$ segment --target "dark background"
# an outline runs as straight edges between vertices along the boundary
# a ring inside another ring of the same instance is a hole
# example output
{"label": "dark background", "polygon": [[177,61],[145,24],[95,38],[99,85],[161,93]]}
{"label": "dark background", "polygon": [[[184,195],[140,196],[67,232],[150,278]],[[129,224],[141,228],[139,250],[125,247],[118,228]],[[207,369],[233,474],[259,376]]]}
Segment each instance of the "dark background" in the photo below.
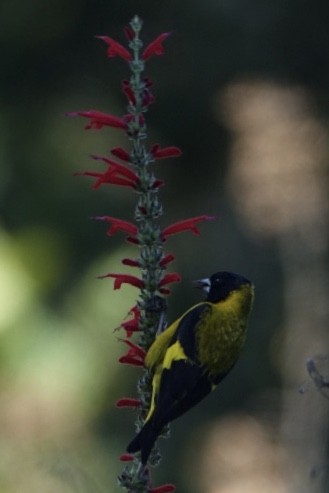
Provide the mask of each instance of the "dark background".
{"label": "dark background", "polygon": [[[135,196],[128,190],[104,186],[95,193],[88,178],[73,178],[74,172],[98,168],[87,154],[103,154],[116,145],[127,147],[125,136],[116,130],[84,131],[85,120],[64,118],[66,112],[93,108],[119,115],[125,114],[126,101],[120,90],[121,80],[130,76],[126,63],[119,59],[106,59],[106,46],[93,35],[108,35],[125,44],[123,28],[136,13],[145,21],[142,35],[145,45],[163,31],[173,33],[165,42],[165,55],[148,61],[146,73],[154,82],[156,101],[147,115],[150,144],[177,145],[184,151],[181,158],[156,163],[155,173],[167,183],[161,194],[165,210],[161,225],[201,214],[216,215],[216,221],[201,224],[202,235],[194,238],[187,232],[168,240],[167,250],[177,255],[174,267],[184,278],[168,301],[171,320],[199,299],[190,282],[219,270],[237,270],[253,280],[256,286],[256,301],[246,347],[237,366],[215,394],[172,427],[172,439],[160,444],[165,456],[154,476],[154,483],[174,482],[180,491],[238,492],[261,491],[307,492],[326,491],[326,447],[328,402],[312,385],[305,368],[305,358],[323,354],[321,371],[327,372],[328,217],[327,188],[328,159],[329,5],[326,1],[234,0],[174,1],[0,0],[0,199],[1,203],[0,276],[1,309],[0,322],[0,434],[3,457],[0,462],[2,492],[116,491],[116,477],[121,471],[117,458],[134,432],[132,412],[115,410],[114,403],[121,396],[134,395],[138,370],[116,364],[124,349],[117,340],[122,334],[114,331],[132,306],[137,292],[128,286],[115,293],[110,282],[95,279],[99,274],[124,271],[119,259],[136,254],[120,235],[107,239],[104,225],[88,220],[93,216],[106,214],[132,221]],[[238,461],[242,450],[251,463]],[[305,384],[305,394],[299,395],[298,388]]]}

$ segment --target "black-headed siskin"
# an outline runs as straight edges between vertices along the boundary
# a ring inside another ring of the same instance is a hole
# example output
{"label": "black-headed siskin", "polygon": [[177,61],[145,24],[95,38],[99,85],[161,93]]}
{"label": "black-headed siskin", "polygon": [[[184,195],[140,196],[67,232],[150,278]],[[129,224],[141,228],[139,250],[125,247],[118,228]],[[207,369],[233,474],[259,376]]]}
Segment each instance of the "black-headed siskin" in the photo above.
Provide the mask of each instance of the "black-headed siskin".
{"label": "black-headed siskin", "polygon": [[165,425],[189,410],[211,392],[233,367],[237,360],[245,340],[248,319],[251,311],[254,294],[254,288],[250,281],[241,275],[228,272],[219,272],[208,278],[196,282],[207,292],[206,300],[193,306],[158,336],[147,352],[145,362],[146,366],[152,373],[152,395],[150,408],[142,429],[126,448],[129,453],[141,452],[141,462],[145,465],[155,442]]}

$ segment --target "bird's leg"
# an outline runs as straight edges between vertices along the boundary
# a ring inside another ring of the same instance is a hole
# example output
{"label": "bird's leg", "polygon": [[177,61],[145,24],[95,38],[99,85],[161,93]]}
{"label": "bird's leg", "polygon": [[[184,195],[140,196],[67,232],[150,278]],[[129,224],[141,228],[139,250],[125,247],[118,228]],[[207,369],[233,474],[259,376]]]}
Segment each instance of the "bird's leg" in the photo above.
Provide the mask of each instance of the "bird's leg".
{"label": "bird's leg", "polygon": [[158,324],[156,332],[156,336],[157,336],[162,332],[164,331],[166,327],[165,318],[165,313],[163,310],[160,315]]}

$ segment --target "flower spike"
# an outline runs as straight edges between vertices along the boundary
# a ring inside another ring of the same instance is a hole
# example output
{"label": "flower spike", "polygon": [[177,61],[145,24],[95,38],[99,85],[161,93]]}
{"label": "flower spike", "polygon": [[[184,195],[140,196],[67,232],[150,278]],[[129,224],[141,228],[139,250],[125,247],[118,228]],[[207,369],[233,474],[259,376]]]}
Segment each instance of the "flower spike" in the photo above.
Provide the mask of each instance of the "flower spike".
{"label": "flower spike", "polygon": [[[131,74],[123,80],[121,87],[127,101],[127,115],[117,116],[92,109],[68,113],[67,116],[80,116],[87,119],[86,129],[102,129],[104,126],[123,130],[129,142],[129,147],[114,147],[110,149],[110,157],[95,155],[90,156],[102,164],[102,169],[80,172],[75,174],[93,178],[92,188],[97,189],[104,184],[121,186],[134,190],[137,196],[134,217],[131,222],[108,215],[100,215],[92,218],[106,223],[107,233],[110,237],[118,233],[124,233],[126,241],[138,247],[140,253],[121,259],[123,265],[140,269],[139,276],[122,273],[109,273],[99,276],[100,279],[113,278],[113,290],[119,290],[123,284],[128,284],[139,289],[139,294],[136,303],[124,320],[115,330],[123,329],[124,338],[118,340],[125,344],[125,353],[118,358],[120,363],[130,365],[141,369],[143,373],[138,382],[136,397],[121,397],[116,403],[116,408],[129,408],[137,411],[137,429],[140,429],[149,409],[155,403],[152,394],[152,380],[145,364],[145,357],[157,334],[161,333],[167,326],[166,313],[167,307],[166,296],[170,294],[170,284],[182,280],[177,272],[166,273],[168,266],[175,258],[171,253],[165,254],[164,247],[166,239],[174,234],[185,231],[191,231],[195,236],[199,234],[199,222],[214,219],[210,216],[202,215],[176,222],[166,227],[161,231],[158,221],[164,211],[158,195],[158,189],[165,183],[156,177],[151,168],[156,160],[180,157],[183,151],[175,146],[160,147],[158,143],[149,147],[144,143],[147,138],[147,123],[145,117],[150,106],[155,100],[151,87],[153,83],[144,73],[146,62],[154,56],[161,56],[164,52],[164,43],[169,36],[169,32],[162,33],[145,47],[140,34],[143,23],[137,14],[124,29],[128,48],[111,37],[103,35],[96,37],[105,43],[108,58],[118,57],[126,61]],[[119,460],[127,463],[118,479],[119,485],[129,493],[145,492],[150,493],[172,493],[176,486],[167,483],[157,487],[152,486],[150,469],[142,454],[123,453]],[[156,448],[150,454],[149,465],[159,463],[159,453]],[[136,332],[138,337],[135,343],[131,338]]]}

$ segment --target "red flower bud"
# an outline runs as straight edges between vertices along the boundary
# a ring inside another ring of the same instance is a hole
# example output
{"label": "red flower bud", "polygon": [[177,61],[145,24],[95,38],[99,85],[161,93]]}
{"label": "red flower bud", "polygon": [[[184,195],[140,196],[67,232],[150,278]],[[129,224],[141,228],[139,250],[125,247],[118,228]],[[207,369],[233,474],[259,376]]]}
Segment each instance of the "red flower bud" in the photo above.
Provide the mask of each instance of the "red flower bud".
{"label": "red flower bud", "polygon": [[176,487],[172,484],[165,484],[158,487],[154,488],[150,490],[150,493],[168,493],[172,492],[176,490]]}
{"label": "red flower bud", "polygon": [[129,102],[133,104],[134,105],[136,104],[136,100],[134,92],[131,87],[128,81],[127,80],[123,80],[122,83],[122,90],[123,92],[126,96]]}
{"label": "red flower bud", "polygon": [[131,454],[125,453],[121,455],[120,455],[119,459],[121,462],[125,462],[132,461],[134,460],[134,456]]}
{"label": "red flower bud", "polygon": [[140,267],[140,263],[136,260],[127,258],[125,258],[121,260],[121,264],[133,267]]}
{"label": "red flower bud", "polygon": [[127,151],[120,147],[117,147],[110,150],[111,154],[124,161],[125,161],[129,162],[130,158],[130,156]]}
{"label": "red flower bud", "polygon": [[124,27],[124,33],[128,41],[132,41],[134,39],[135,35],[135,34],[132,28],[129,25]]}
{"label": "red flower bud", "polygon": [[128,407],[132,408],[136,408],[140,406],[141,405],[141,401],[139,399],[133,398],[121,398],[116,402],[115,406],[118,408]]}
{"label": "red flower bud", "polygon": [[163,295],[169,295],[171,294],[171,290],[170,289],[161,287],[158,291]]}
{"label": "red flower bud", "polygon": [[134,366],[140,367],[144,366],[144,362],[139,359],[136,357],[129,354],[129,351],[127,354],[119,358],[118,361],[123,364],[128,364]]}

